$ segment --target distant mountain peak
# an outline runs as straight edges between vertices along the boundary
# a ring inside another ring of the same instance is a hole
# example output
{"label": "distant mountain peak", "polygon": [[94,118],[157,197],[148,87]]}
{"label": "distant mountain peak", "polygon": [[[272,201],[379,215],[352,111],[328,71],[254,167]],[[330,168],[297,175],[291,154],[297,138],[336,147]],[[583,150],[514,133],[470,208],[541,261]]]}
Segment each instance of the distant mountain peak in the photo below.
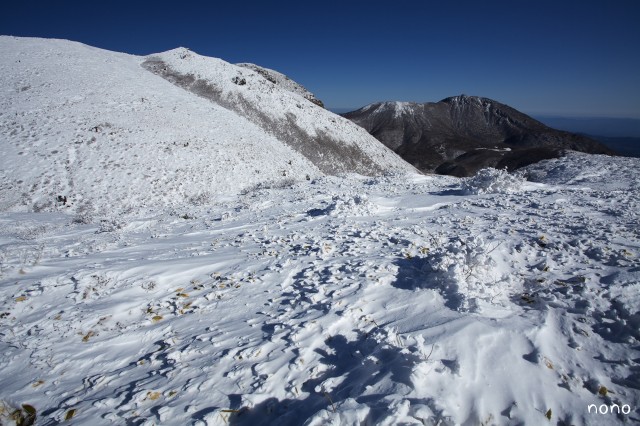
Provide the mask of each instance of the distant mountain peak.
{"label": "distant mountain peak", "polygon": [[414,108],[420,104],[414,102],[392,101],[385,101],[381,102],[376,102],[365,106],[358,110],[362,112],[368,111],[373,114],[384,114],[390,112],[394,113],[394,117],[399,117],[405,114],[411,114]]}
{"label": "distant mountain peak", "polygon": [[552,129],[509,106],[488,98],[463,94],[443,99],[435,103],[380,102],[343,115],[363,127],[379,140],[420,170],[460,176],[470,175],[482,167],[505,167],[513,169],[547,158],[559,157],[567,149],[593,153],[612,154],[611,150],[588,137]]}
{"label": "distant mountain peak", "polygon": [[454,106],[477,106],[485,108],[494,105],[502,107],[511,108],[506,105],[489,98],[477,96],[472,96],[461,94],[461,95],[445,98],[438,102],[443,103]]}
{"label": "distant mountain peak", "polygon": [[479,103],[483,103],[483,101],[492,101],[489,99],[477,96],[470,96],[465,94],[461,94],[456,96],[448,97],[441,100],[440,102],[453,103],[473,103],[471,102]]}

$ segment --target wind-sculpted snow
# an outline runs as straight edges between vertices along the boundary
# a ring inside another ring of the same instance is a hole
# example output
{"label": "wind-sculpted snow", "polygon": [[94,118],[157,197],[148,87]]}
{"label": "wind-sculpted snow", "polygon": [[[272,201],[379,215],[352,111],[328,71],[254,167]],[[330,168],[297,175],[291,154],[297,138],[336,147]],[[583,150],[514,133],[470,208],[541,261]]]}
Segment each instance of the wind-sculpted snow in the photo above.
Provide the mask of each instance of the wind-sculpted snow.
{"label": "wind-sculpted snow", "polygon": [[[473,182],[442,176],[323,177],[283,186],[258,186],[237,196],[213,196],[206,205],[180,205],[170,214],[116,216],[97,224],[79,224],[63,213],[4,213],[0,215],[0,401],[12,410],[27,404],[37,410],[39,424],[56,424],[70,417],[75,424],[319,425],[330,424],[524,424],[623,425],[640,421],[640,244],[638,160],[597,156],[571,156],[535,165],[536,184],[514,177],[515,186],[492,185],[509,180],[499,171],[485,171]],[[617,188],[609,189],[609,177],[591,172],[616,169]],[[575,181],[579,167],[591,177]]]}

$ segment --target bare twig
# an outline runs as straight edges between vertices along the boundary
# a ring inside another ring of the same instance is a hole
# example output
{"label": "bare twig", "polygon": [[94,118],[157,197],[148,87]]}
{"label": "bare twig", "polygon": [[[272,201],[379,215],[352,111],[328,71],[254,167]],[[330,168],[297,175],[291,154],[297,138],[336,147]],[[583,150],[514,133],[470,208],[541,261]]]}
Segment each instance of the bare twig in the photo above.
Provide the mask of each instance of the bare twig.
{"label": "bare twig", "polygon": [[331,398],[327,392],[326,391],[322,393],[324,394],[324,395],[328,400],[331,404],[334,414],[336,411],[336,409],[334,404]]}
{"label": "bare twig", "polygon": [[435,346],[435,342],[433,345],[432,343],[432,347],[428,355],[425,360],[425,362],[427,362],[432,354]]}
{"label": "bare twig", "polygon": [[491,253],[497,249],[502,243],[502,241],[499,241],[498,244],[486,253],[487,255]]}

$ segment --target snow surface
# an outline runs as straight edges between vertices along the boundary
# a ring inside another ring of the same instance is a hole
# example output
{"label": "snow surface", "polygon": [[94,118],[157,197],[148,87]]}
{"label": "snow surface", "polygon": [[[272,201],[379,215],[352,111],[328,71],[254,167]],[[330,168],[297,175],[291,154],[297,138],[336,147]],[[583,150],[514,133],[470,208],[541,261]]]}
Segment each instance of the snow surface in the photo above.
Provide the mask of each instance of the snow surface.
{"label": "snow surface", "polygon": [[[223,105],[168,81],[141,66],[150,59],[110,52],[67,41],[0,37],[0,424],[12,424],[14,410],[35,408],[39,423],[179,425],[470,424],[628,424],[640,421],[640,246],[639,205],[640,159],[575,154],[530,166],[517,175],[487,169],[468,179],[419,175],[360,128],[269,82],[256,72],[180,49],[153,56],[215,91]],[[326,164],[312,160],[282,138],[282,129],[266,130],[264,118],[300,128],[298,136],[323,134],[369,159],[358,166],[403,173],[368,178],[357,174],[325,175]],[[629,407],[629,414],[589,414],[588,405]]]}
{"label": "snow surface", "polygon": [[[318,425],[402,424],[453,425],[631,424],[640,421],[640,228],[638,218],[640,160],[573,154],[567,158],[547,161],[524,171],[537,182],[490,170],[465,180],[442,176],[322,177],[285,187],[257,188],[238,195],[215,195],[204,205],[184,205],[171,212],[117,214],[98,223],[81,224],[65,212],[7,212],[0,214],[0,399],[9,407],[34,406],[41,424],[57,424],[70,416],[77,424]],[[589,414],[588,404],[629,406],[629,414]],[[615,188],[604,171],[615,172]]]}

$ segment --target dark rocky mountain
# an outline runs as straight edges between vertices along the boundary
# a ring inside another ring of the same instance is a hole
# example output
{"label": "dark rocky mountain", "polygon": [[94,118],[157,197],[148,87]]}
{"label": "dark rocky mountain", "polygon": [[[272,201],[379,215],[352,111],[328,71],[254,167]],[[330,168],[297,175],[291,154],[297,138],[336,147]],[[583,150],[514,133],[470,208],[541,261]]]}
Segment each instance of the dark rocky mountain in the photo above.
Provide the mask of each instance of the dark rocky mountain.
{"label": "dark rocky mountain", "polygon": [[385,102],[371,104],[360,109],[342,115],[359,125],[414,166],[423,171],[458,176],[470,176],[483,167],[505,168],[512,170],[546,159],[559,157],[567,150],[604,154],[615,154],[612,150],[600,143],[583,135],[553,129],[534,119],[508,106],[486,98],[461,95],[433,103]]}

